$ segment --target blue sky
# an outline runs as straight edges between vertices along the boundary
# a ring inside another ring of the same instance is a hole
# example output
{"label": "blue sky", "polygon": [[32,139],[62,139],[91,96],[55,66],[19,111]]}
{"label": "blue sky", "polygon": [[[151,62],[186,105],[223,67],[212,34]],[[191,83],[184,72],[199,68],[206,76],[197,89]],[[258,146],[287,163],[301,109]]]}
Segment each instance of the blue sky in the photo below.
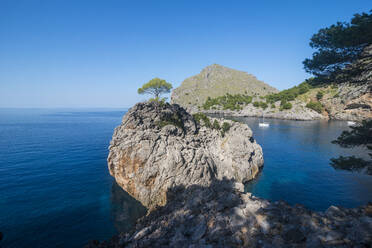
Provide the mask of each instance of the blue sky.
{"label": "blue sky", "polygon": [[203,67],[215,63],[252,73],[262,80],[279,89],[285,89],[300,83],[309,76],[303,69],[302,61],[313,53],[308,44],[310,37],[321,28],[339,21],[349,21],[354,13],[365,12],[372,8],[371,0],[305,1],[206,1],[180,1],[141,1],[47,0],[43,1],[29,0],[0,0],[0,107],[128,107],[146,98],[137,94],[137,88],[154,77],[164,78],[176,87],[186,78],[199,73]]}

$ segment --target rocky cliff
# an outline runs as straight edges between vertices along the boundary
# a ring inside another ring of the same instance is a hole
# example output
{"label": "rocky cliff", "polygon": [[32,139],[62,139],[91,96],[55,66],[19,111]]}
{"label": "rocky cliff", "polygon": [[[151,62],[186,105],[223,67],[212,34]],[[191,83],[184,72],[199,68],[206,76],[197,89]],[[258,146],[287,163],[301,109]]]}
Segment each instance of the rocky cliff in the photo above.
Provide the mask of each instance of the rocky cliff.
{"label": "rocky cliff", "polygon": [[180,86],[172,91],[171,100],[172,103],[176,103],[184,107],[199,106],[203,105],[208,96],[212,98],[225,95],[226,93],[233,94],[263,95],[278,92],[278,90],[259,80],[254,76],[245,72],[236,70],[219,65],[214,64],[205,68],[198,74],[184,80]]}
{"label": "rocky cliff", "polygon": [[337,97],[335,97],[321,100],[326,109],[331,119],[350,120],[372,119],[372,44],[366,47],[358,60],[346,68],[343,73],[340,73],[338,80],[342,82],[338,88]]}
{"label": "rocky cliff", "polygon": [[256,143],[252,136],[252,132],[247,125],[230,121],[208,119],[208,123],[213,122],[213,126],[207,125],[201,120],[197,121],[179,105],[164,104],[156,102],[148,102],[137,104],[126,113],[120,126],[115,129],[109,149],[108,164],[110,173],[122,188],[148,208],[152,208],[166,204],[168,189],[179,185],[188,186],[193,184],[207,186],[214,180],[224,178],[233,179],[240,183],[253,179],[263,165],[263,156],[261,147]]}

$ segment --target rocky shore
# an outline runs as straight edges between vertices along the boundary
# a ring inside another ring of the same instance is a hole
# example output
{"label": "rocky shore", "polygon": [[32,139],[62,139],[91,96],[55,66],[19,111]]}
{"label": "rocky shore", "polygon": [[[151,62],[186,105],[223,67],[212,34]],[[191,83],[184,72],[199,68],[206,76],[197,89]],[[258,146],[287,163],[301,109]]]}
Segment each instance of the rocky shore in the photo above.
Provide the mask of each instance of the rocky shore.
{"label": "rocky shore", "polygon": [[167,193],[168,203],[164,206],[158,208],[139,220],[136,226],[131,232],[118,234],[109,241],[100,242],[92,241],[87,247],[91,248],[118,247],[245,247],[371,247],[372,240],[372,204],[353,209],[349,209],[332,206],[325,212],[313,212],[299,205],[291,206],[284,202],[270,202],[242,192],[242,185],[231,180],[223,179],[213,181],[212,185],[206,186],[192,185],[187,187],[179,186],[169,189]]}
{"label": "rocky shore", "polygon": [[[291,102],[293,107],[288,110],[279,110],[280,107],[278,101],[275,105],[274,109],[270,108],[262,109],[249,104],[239,111],[223,110],[200,110],[194,107],[189,107],[189,112],[195,112],[202,111],[203,113],[229,116],[236,117],[260,117],[293,120],[301,120],[305,121],[310,120],[322,120],[320,119],[343,120],[360,121],[368,119],[372,119],[372,84],[351,84],[345,83],[339,85],[337,89],[331,89],[331,87],[319,88],[319,91],[324,92],[324,97],[318,101],[324,106],[324,111],[320,113],[306,107],[306,102],[300,99]],[[314,95],[308,94],[308,99],[316,99],[315,92],[312,94]]]}
{"label": "rocky shore", "polygon": [[[138,103],[124,117],[121,125],[115,129],[108,159],[109,170],[118,184],[132,196],[148,208],[147,215],[139,219],[135,227],[131,231],[119,234],[108,241],[91,241],[86,248],[129,247],[285,247],[372,247],[372,203],[353,209],[331,206],[324,212],[311,211],[300,205],[291,206],[282,201],[271,202],[244,192],[244,182],[254,178],[263,165],[262,149],[253,139],[251,130],[244,124],[229,121],[213,119],[206,119],[202,116],[193,116],[177,105],[153,103]],[[217,128],[222,126],[231,128]]]}
{"label": "rocky shore", "polygon": [[328,119],[327,115],[320,114],[315,111],[305,107],[306,103],[299,101],[294,101],[292,109],[280,111],[278,110],[280,107],[278,102],[275,110],[268,108],[264,110],[260,108],[255,107],[251,104],[247,105],[243,109],[239,111],[223,110],[202,110],[203,113],[216,115],[236,117],[255,117],[262,118],[260,117],[268,118],[290,120],[298,120],[302,121],[315,120]]}

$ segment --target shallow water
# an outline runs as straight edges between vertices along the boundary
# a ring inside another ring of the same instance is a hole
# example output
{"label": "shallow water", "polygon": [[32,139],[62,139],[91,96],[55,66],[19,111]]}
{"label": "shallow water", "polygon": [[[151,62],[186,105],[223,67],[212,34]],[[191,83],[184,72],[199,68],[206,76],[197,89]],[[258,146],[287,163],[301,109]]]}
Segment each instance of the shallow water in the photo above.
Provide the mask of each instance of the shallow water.
{"label": "shallow water", "polygon": [[[108,239],[118,231],[128,230],[144,210],[137,202],[113,183],[112,177],[108,173],[106,160],[108,153],[107,149],[114,129],[120,122],[125,111],[101,109],[96,110],[42,109],[0,109],[0,232],[4,232],[4,239],[0,244],[4,247],[81,247],[91,239]],[[365,152],[343,149],[329,143],[347,128],[345,122],[305,122],[266,120],[272,124],[268,129],[258,129],[258,120],[243,118],[253,130],[256,141],[263,146],[265,163],[263,171],[257,179],[247,185],[247,189],[259,196],[274,200],[283,199],[292,204],[300,203],[316,210],[324,210],[331,204],[352,207],[372,201],[372,177],[360,174],[334,170],[329,164],[329,159],[334,156]]]}

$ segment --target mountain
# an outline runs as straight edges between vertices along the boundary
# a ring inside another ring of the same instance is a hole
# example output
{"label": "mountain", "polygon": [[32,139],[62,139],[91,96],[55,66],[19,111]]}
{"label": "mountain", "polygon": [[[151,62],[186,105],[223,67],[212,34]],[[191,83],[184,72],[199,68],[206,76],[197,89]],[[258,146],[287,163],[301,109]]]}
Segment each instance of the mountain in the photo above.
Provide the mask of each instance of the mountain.
{"label": "mountain", "polygon": [[171,97],[171,102],[179,104],[186,107],[191,106],[199,106],[203,105],[208,97],[214,98],[219,96],[223,96],[227,93],[234,95],[235,94],[242,94],[254,96],[261,96],[278,92],[278,90],[259,80],[253,75],[216,64],[205,67],[199,74],[186,79],[182,82],[181,86],[173,90]]}

